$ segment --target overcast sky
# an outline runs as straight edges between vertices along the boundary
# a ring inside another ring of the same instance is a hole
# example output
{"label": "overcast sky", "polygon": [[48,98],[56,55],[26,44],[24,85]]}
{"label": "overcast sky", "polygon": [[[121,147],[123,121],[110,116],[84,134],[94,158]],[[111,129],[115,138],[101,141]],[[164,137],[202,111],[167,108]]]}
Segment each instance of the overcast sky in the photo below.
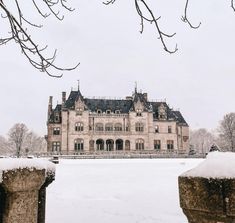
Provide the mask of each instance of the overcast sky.
{"label": "overcast sky", "polygon": [[[61,66],[72,66],[78,62],[82,63],[76,70],[65,73],[63,77],[59,79],[50,78],[45,74],[39,72],[32,67],[22,55],[17,45],[13,42],[0,48],[1,79],[0,84],[1,105],[0,114],[0,135],[6,135],[8,131],[17,122],[25,123],[31,129],[41,135],[46,135],[46,124],[48,99],[51,94],[54,98],[54,106],[61,101],[61,91],[67,91],[67,96],[71,89],[77,89],[77,80],[80,80],[80,88],[85,97],[124,97],[133,93],[135,82],[139,83],[137,88],[148,93],[149,99],[156,100],[166,99],[167,103],[172,107],[180,110],[191,128],[206,128],[213,129],[217,127],[224,114],[235,111],[234,97],[235,93],[235,59],[234,55],[235,49],[235,14],[231,8],[229,1],[211,0],[204,1],[200,0],[196,1],[191,0],[188,14],[194,24],[203,23],[197,31],[190,28],[180,20],[184,9],[184,1],[156,0],[148,0],[156,16],[161,16],[160,25],[165,32],[170,33],[176,32],[176,36],[168,41],[169,48],[173,48],[177,42],[179,49],[177,53],[171,55],[165,52],[152,25],[146,24],[144,34],[140,34],[140,20],[137,15],[134,6],[134,0],[117,0],[115,4],[106,7],[100,0],[71,0],[67,1],[77,10],[71,13],[65,13],[65,20],[61,22],[52,17],[42,21],[45,27],[32,31],[32,37],[42,46],[49,44],[47,53],[52,53],[54,49],[58,49],[57,63]],[[36,11],[29,10],[26,6],[24,15],[36,22],[38,18]],[[2,24],[1,37],[8,31]]]}

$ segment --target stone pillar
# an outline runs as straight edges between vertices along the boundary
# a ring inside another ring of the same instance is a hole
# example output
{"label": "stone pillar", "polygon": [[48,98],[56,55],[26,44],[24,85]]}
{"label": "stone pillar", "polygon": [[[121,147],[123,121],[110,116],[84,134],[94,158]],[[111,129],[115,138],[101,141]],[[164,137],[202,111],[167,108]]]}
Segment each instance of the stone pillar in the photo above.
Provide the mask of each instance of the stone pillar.
{"label": "stone pillar", "polygon": [[3,210],[2,217],[2,223],[37,223],[38,213],[38,196],[40,188],[44,184],[45,180],[45,169],[39,170],[35,168],[30,169],[28,168],[24,168],[22,169],[18,169],[3,171],[2,174],[2,182],[1,186],[4,191],[5,197],[4,203],[5,203]]}
{"label": "stone pillar", "polygon": [[235,179],[223,179],[209,178],[197,177],[183,176],[179,176],[179,185],[180,205],[184,213],[187,217],[189,223],[235,223]]}

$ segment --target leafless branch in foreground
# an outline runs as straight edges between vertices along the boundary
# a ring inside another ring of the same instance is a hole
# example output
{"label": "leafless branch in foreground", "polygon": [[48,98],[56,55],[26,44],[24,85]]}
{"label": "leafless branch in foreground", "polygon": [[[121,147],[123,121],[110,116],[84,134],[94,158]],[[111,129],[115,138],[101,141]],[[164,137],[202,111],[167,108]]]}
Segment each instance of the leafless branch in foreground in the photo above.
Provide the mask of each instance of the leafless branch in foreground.
{"label": "leafless branch in foreground", "polygon": [[[162,31],[159,25],[158,20],[162,17],[156,17],[149,6],[148,5],[145,0],[135,0],[135,4],[136,10],[141,20],[141,28],[140,33],[143,33],[144,29],[144,22],[147,22],[151,24],[154,24],[160,40],[163,46],[165,51],[169,53],[174,53],[178,50],[177,45],[176,45],[174,50],[170,50],[167,46],[165,40],[165,38],[170,38],[174,36],[175,36],[176,33],[170,34],[168,34]],[[107,5],[115,3],[116,0],[107,0],[106,2],[102,2],[106,5]],[[142,8],[144,8],[149,14],[148,16],[144,14]]]}
{"label": "leafless branch in foreground", "polygon": [[194,29],[198,29],[200,27],[201,23],[201,22],[196,26],[192,25],[192,24],[189,20],[187,16],[188,6],[189,0],[186,0],[184,12],[184,15],[182,17],[182,21],[189,24],[190,27]]}
{"label": "leafless branch in foreground", "polygon": [[[42,25],[38,25],[31,22],[27,19],[23,15],[21,7],[18,0],[14,0],[17,11],[16,15],[13,15],[9,9],[4,3],[3,0],[0,0],[0,10],[2,10],[2,18],[8,19],[10,29],[9,36],[4,38],[0,38],[0,45],[6,44],[13,39],[20,47],[23,54],[27,58],[31,65],[40,71],[46,73],[52,77],[61,77],[63,71],[70,71],[76,69],[79,64],[73,67],[69,68],[62,68],[54,64],[56,57],[56,49],[54,53],[51,57],[44,57],[43,53],[47,46],[41,48],[36,44],[28,33],[24,25],[26,23],[33,27],[40,28],[42,27]],[[59,20],[63,20],[64,17],[59,15],[60,11],[55,11],[52,6],[59,5],[69,11],[75,10],[65,5],[66,0],[58,0],[54,1],[50,0],[43,0],[50,12],[50,14],[42,12],[38,6],[38,4],[33,0],[32,0],[33,4],[37,10],[40,15],[45,18],[52,14]],[[62,72],[58,75],[54,75],[53,69]]]}
{"label": "leafless branch in foreground", "polygon": [[231,6],[234,11],[235,11],[235,9],[234,0],[231,0]]}

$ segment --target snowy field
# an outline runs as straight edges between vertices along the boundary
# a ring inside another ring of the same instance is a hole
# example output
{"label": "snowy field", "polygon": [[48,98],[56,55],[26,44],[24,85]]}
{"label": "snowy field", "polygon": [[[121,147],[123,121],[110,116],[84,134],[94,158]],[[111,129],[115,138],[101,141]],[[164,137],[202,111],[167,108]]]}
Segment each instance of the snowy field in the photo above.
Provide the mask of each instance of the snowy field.
{"label": "snowy field", "polygon": [[148,159],[114,160],[61,160],[56,170],[56,180],[47,188],[47,218],[46,223],[129,223],[188,223],[179,206],[177,177],[182,173],[194,167],[203,160],[197,159]]}

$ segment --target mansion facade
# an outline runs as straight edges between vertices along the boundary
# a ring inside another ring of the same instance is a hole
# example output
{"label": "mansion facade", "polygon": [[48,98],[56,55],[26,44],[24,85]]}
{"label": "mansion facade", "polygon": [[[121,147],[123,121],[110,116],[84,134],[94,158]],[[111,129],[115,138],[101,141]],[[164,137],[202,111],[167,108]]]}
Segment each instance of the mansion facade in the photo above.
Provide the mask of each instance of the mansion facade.
{"label": "mansion facade", "polygon": [[84,98],[79,89],[76,91],[71,91],[68,97],[66,97],[66,92],[62,92],[62,103],[56,105],[53,109],[53,97],[49,96],[47,128],[48,129],[47,140],[47,149],[49,153],[68,154],[91,153],[104,151],[147,152],[151,152],[168,153],[173,152],[179,154],[187,154],[189,150],[189,127],[180,112],[170,109],[166,102],[152,102],[148,101],[147,93],[142,93],[135,90],[132,96],[127,96],[125,100],[109,99],[96,99]]}

